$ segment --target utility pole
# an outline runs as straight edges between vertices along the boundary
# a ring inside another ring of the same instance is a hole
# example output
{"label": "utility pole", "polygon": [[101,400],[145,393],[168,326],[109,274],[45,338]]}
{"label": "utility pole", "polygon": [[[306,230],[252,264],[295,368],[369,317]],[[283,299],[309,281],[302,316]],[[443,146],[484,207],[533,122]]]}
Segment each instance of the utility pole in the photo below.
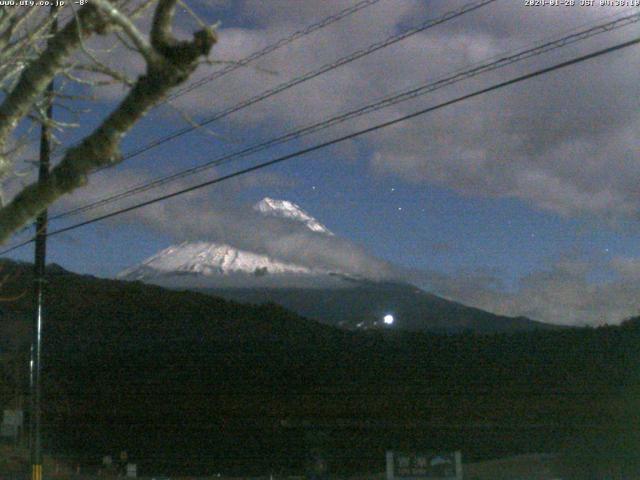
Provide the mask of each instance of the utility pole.
{"label": "utility pole", "polygon": [[[32,335],[30,375],[30,397],[31,401],[30,422],[30,446],[32,473],[31,480],[42,480],[41,415],[41,372],[43,312],[46,254],[46,246],[48,213],[46,209],[36,218],[35,247],[34,276],[34,292],[35,310]],[[46,106],[46,118],[41,127],[40,140],[40,154],[38,178],[39,183],[45,181],[49,178],[50,170],[50,155],[51,147],[49,122],[53,117],[53,107],[54,79],[48,85],[45,98]],[[53,36],[57,31],[57,18],[54,18],[49,33]],[[52,15],[56,15],[56,8],[52,3],[51,10]]]}

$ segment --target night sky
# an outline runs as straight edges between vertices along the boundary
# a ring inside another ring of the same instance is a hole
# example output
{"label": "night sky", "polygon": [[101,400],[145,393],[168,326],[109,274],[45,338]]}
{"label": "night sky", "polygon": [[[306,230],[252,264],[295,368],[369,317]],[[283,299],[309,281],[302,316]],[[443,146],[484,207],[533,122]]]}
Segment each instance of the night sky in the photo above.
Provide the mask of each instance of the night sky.
{"label": "night sky", "polygon": [[[568,324],[618,323],[639,310],[640,251],[638,215],[640,211],[640,47],[633,47],[496,91],[362,137],[181,197],[50,239],[48,260],[78,272],[110,277],[171,244],[194,239],[222,242],[303,263],[329,257],[347,270],[378,269],[381,277],[403,278],[440,295],[494,312]],[[117,167],[94,175],[86,188],[58,203],[51,211],[61,212],[144,181],[194,166],[247,146],[516,51],[640,10],[620,7],[526,7],[524,1],[500,0],[313,79],[131,159]],[[193,91],[151,112],[124,141],[124,153],[187,125],[184,115],[196,121],[391,35],[468,3],[463,1],[383,0]],[[85,214],[51,223],[57,228],[349,133],[559,62],[637,37],[638,23],[487,73],[346,123]],[[221,22],[212,60],[235,61],[353,4],[355,0],[188,1],[195,12],[208,23]],[[265,196],[293,201],[337,234],[340,241],[320,247],[312,241],[301,247],[311,254],[286,258],[291,237],[281,227],[262,225],[250,206]],[[66,147],[94,126],[124,89],[115,87],[102,91],[80,127],[61,136]],[[142,60],[126,52],[105,54],[105,59],[139,73]],[[195,23],[182,11],[175,24],[181,35],[193,31]],[[202,65],[193,80],[202,78],[227,64]],[[13,253],[13,258],[31,259],[32,245]],[[329,248],[333,251],[315,256],[313,248]],[[109,39],[96,39],[95,46],[105,45]]]}

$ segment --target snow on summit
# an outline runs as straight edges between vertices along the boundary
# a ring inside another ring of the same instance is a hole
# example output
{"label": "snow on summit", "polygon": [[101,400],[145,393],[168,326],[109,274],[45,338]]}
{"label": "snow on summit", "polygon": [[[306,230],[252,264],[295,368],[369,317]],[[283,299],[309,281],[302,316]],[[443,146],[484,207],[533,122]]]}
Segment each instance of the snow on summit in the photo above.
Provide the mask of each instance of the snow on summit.
{"label": "snow on summit", "polygon": [[[300,276],[327,275],[327,271],[322,271],[276,259],[267,255],[239,249],[227,244],[203,241],[187,242],[171,246],[159,252],[140,263],[121,272],[116,277],[122,279],[154,282],[162,278],[187,276],[205,278],[225,277],[236,275],[262,277],[273,274],[278,275]],[[311,230],[320,234],[333,235],[331,231],[294,203],[284,200],[278,200],[267,197],[254,205],[254,209],[264,215],[284,218],[303,223]]]}
{"label": "snow on summit", "polygon": [[292,273],[297,274],[312,273],[308,268],[278,261],[267,256],[237,249],[228,245],[205,242],[184,242],[180,245],[168,247],[137,265],[120,273],[117,277],[133,280],[146,280],[159,275],[176,274],[197,274],[207,276],[219,274],[246,273],[259,275],[269,273]]}
{"label": "snow on summit", "polygon": [[274,216],[296,220],[305,223],[309,229],[316,232],[333,235],[331,231],[302,209],[296,204],[286,200],[279,200],[266,197],[254,206],[254,209],[268,216]]}

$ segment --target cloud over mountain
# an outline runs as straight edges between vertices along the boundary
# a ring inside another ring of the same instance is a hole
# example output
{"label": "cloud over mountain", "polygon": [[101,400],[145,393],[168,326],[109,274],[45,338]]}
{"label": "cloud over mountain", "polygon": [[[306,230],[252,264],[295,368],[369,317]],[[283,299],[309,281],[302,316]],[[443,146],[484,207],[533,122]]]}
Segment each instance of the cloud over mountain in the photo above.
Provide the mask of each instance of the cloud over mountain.
{"label": "cloud over mountain", "polygon": [[[399,269],[367,252],[363,247],[333,234],[310,215],[289,202],[265,199],[257,207],[237,200],[238,191],[247,188],[256,178],[248,179],[238,179],[205,191],[195,192],[137,210],[112,220],[120,224],[141,225],[169,236],[175,242],[204,240],[233,246],[238,249],[272,257],[281,261],[313,269],[348,273],[373,279],[391,279],[400,276]],[[65,200],[62,206],[82,205],[93,200],[102,198],[105,193],[113,191],[116,185],[132,185],[149,175],[147,174],[126,172],[118,174],[110,173],[92,178],[92,188],[79,191]],[[153,198],[158,192],[151,191],[128,201],[136,202],[146,198]],[[263,179],[262,186],[270,182],[280,182],[278,178],[267,174]],[[182,181],[172,187],[178,189],[188,184]],[[294,215],[286,208],[296,207]]]}
{"label": "cloud over mountain", "polygon": [[[478,98],[387,129],[365,139],[371,151],[370,164],[376,174],[396,176],[410,182],[442,185],[464,194],[521,199],[535,208],[569,216],[594,215],[604,218],[638,216],[640,207],[636,185],[640,172],[636,158],[640,140],[636,134],[640,125],[640,73],[637,50],[628,49]],[[225,124],[271,130],[270,125],[301,126],[398,91],[470,66],[496,56],[630,13],[632,9],[609,7],[569,7],[526,9],[521,2],[499,2],[411,37],[393,46],[332,71],[231,116]],[[211,108],[200,101],[203,92],[225,90],[224,103],[229,105],[312,70],[428,18],[434,18],[466,2],[435,2],[400,1],[379,3],[259,60],[257,70],[242,70],[180,100],[183,107],[200,114]],[[261,2],[256,0],[239,3],[239,10],[253,20],[254,28],[222,28],[218,53],[224,58],[241,58],[333,11],[346,7],[347,1],[329,1],[306,6],[298,2]],[[473,79],[349,123],[345,130],[355,130],[512,77],[631,38],[632,26]],[[328,137],[344,131],[341,126],[315,138]],[[268,75],[259,67],[276,73]]]}
{"label": "cloud over mountain", "polygon": [[[491,272],[474,272],[462,271],[452,274],[445,274],[438,272],[414,272],[413,279],[434,292],[447,298],[455,299],[465,304],[503,315],[521,315],[549,323],[572,325],[586,325],[619,324],[624,320],[638,315],[640,264],[636,258],[615,258],[609,261],[596,261],[580,256],[559,259],[521,277],[513,288],[507,288],[498,274]],[[592,276],[605,274],[605,278],[594,280]]]}
{"label": "cloud over mountain", "polygon": [[[565,219],[596,218],[604,224],[634,224],[640,214],[639,180],[640,74],[637,49],[625,50],[471,100],[363,137],[334,156],[346,164],[356,151],[359,163],[369,166],[364,182],[391,181],[427,188],[437,186],[466,198],[497,198],[518,201],[522,212],[540,210]],[[363,105],[403,89],[433,80],[511,51],[630,13],[627,8],[524,8],[521,2],[500,2],[411,37],[391,47],[337,69],[230,116],[212,126],[229,145],[238,139],[252,143]],[[206,239],[309,268],[350,271],[371,278],[406,278],[406,272],[371,254],[359,243],[341,237],[335,225],[328,225],[339,234],[329,238],[286,218],[266,217],[250,208],[256,188],[278,187],[294,180],[267,171],[136,211],[114,221],[164,234],[176,243]],[[637,261],[632,252],[605,263],[583,260],[581,269],[564,261],[530,267],[510,290],[504,287],[502,275],[428,273],[427,284],[450,298],[495,312],[569,323],[615,322],[633,313],[640,290],[633,288]],[[311,35],[176,100],[176,105],[198,119],[212,114],[417,23],[464,5],[465,1],[386,0]],[[225,15],[215,59],[237,60],[353,3],[345,0],[314,2],[268,2],[249,0],[234,3],[195,1],[211,22]],[[302,145],[348,133],[546,66],[629,39],[637,29],[632,26],[458,84],[314,135]],[[65,201],[68,206],[153,177],[149,173],[131,170],[92,177],[90,188]],[[166,119],[168,107],[150,115],[147,124]],[[608,279],[594,282],[594,272],[607,271]],[[210,136],[188,139],[208,146]],[[187,180],[172,185],[173,190],[190,184]],[[202,68],[199,79],[211,71]]]}

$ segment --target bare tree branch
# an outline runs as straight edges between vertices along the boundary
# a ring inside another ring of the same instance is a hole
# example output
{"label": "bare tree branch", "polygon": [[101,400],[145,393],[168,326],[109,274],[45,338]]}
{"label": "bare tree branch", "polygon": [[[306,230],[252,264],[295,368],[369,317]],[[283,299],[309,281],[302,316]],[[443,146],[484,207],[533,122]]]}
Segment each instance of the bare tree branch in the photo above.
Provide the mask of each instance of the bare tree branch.
{"label": "bare tree branch", "polygon": [[[206,58],[217,39],[213,29],[208,27],[196,32],[191,41],[179,41],[174,38],[171,26],[176,0],[159,0],[153,18],[150,36],[154,55],[144,55],[147,65],[145,74],[139,77],[124,99],[102,123],[78,145],[68,150],[60,162],[54,167],[48,180],[27,186],[8,204],[0,210],[0,243],[6,241],[10,234],[24,225],[61,196],[86,184],[89,173],[96,169],[115,164],[121,161],[120,142],[130,129],[156,104],[165,98],[169,91],[186,80],[198,66],[201,58]],[[62,52],[56,50],[55,59],[38,59],[26,69],[20,80],[27,92],[11,94],[12,100],[7,106],[0,106],[0,142],[6,137],[19,118],[23,117],[28,111],[26,104],[33,105],[36,90],[42,92],[53,75],[63,67],[65,58],[69,56],[72,48],[65,42],[71,42],[76,49],[80,43],[80,35],[84,36],[92,30],[98,31],[108,28],[103,16],[95,13],[105,11],[99,7],[105,0],[96,0],[97,9],[82,9],[79,13],[83,25],[80,30],[73,21],[51,40],[50,45],[43,55],[51,55],[54,42]],[[106,16],[110,24],[125,30],[135,46],[140,47],[118,19],[120,14],[112,12]],[[32,67],[37,64],[42,66],[48,73],[38,75]]]}
{"label": "bare tree branch", "polygon": [[[44,91],[53,78],[62,68],[65,61],[77,47],[81,38],[94,32],[105,32],[107,24],[95,8],[90,5],[85,5],[79,12],[81,23],[69,22],[62,30],[49,40],[49,44],[43,53],[23,71],[18,83],[0,105],[0,152],[4,149],[8,136],[16,127],[18,123],[29,111]],[[0,154],[0,174],[6,174],[10,165],[10,161]]]}
{"label": "bare tree branch", "polygon": [[[113,81],[103,82],[104,85],[115,83],[113,82],[121,83],[130,87],[136,83],[124,74],[116,70],[109,67],[103,63],[96,60],[95,64],[85,65],[76,65],[71,69],[77,71],[98,74],[112,78]],[[70,78],[69,79],[79,83],[96,84],[101,84],[101,82],[96,82],[92,80],[84,80],[72,75],[69,69],[63,73]]]}
{"label": "bare tree branch", "polygon": [[94,5],[102,11],[115,23],[122,28],[122,29],[132,41],[138,51],[144,56],[148,63],[155,63],[160,61],[156,52],[152,47],[147,40],[128,17],[120,12],[109,0],[92,0]]}
{"label": "bare tree branch", "polygon": [[129,11],[128,15],[130,19],[134,20],[138,18],[154,3],[155,3],[155,0],[146,0],[136,7],[130,12]]}

